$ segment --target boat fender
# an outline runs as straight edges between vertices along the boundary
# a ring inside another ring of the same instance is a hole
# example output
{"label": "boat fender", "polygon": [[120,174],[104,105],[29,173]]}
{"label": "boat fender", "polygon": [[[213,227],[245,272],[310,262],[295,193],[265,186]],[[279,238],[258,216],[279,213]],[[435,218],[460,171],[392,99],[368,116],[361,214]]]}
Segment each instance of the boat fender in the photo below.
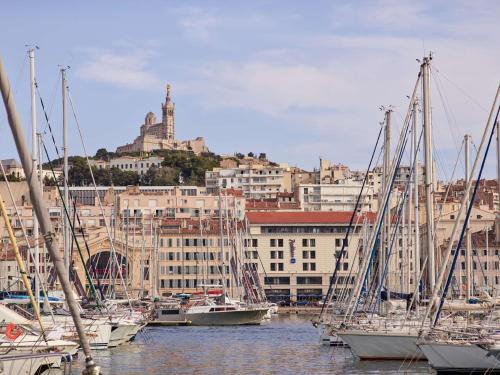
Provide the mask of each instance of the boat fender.
{"label": "boat fender", "polygon": [[9,339],[14,340],[18,338],[22,333],[22,332],[21,328],[17,327],[14,323],[10,323],[7,327],[6,329],[5,336]]}

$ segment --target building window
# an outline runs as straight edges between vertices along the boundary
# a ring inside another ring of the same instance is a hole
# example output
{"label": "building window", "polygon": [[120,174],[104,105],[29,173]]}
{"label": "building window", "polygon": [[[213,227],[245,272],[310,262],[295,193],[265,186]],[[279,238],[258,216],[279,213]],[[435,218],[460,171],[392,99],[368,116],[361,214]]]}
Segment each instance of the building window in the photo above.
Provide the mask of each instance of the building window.
{"label": "building window", "polygon": [[308,240],[306,239],[302,239],[302,246],[304,247],[308,247]]}
{"label": "building window", "polygon": [[284,271],[284,263],[278,263],[278,271]]}
{"label": "building window", "polygon": [[284,252],[282,251],[278,251],[278,259],[284,259]]}
{"label": "building window", "polygon": [[278,247],[283,247],[284,243],[283,239],[278,239]]}
{"label": "building window", "polygon": [[321,285],[322,283],[322,277],[308,277],[298,276],[297,279],[297,284],[300,285],[305,285],[310,284]]}
{"label": "building window", "polygon": [[308,271],[309,269],[309,264],[307,263],[303,263],[303,271]]}
{"label": "building window", "polygon": [[309,252],[307,251],[302,251],[302,255],[303,259],[308,259],[309,257]]}
{"label": "building window", "polygon": [[316,251],[310,251],[310,257],[311,259],[315,259],[316,257]]}
{"label": "building window", "polygon": [[315,239],[310,239],[309,242],[310,247],[315,247],[316,244]]}
{"label": "building window", "polygon": [[310,263],[310,270],[312,271],[316,271],[316,263]]}
{"label": "building window", "polygon": [[270,239],[270,247],[276,247],[276,239]]}
{"label": "building window", "polygon": [[276,259],[276,251],[271,251],[270,254],[270,258],[272,259]]}
{"label": "building window", "polygon": [[272,271],[276,271],[276,263],[270,263],[270,270]]}
{"label": "building window", "polygon": [[344,264],[343,262],[343,269],[344,271],[348,271],[349,265],[346,261]]}
{"label": "building window", "polygon": [[257,247],[258,245],[258,239],[252,239],[252,245],[253,247]]}
{"label": "building window", "polygon": [[335,240],[335,245],[336,247],[340,247],[341,245],[341,239],[337,238]]}

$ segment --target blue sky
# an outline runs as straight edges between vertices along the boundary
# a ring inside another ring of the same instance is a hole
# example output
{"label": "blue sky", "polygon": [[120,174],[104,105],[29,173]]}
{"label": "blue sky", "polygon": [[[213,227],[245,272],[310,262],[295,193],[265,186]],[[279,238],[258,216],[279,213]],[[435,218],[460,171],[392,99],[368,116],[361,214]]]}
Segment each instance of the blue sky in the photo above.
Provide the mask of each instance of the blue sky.
{"label": "blue sky", "polygon": [[[58,65],[69,65],[68,81],[88,150],[93,154],[99,146],[111,150],[135,138],[147,112],[152,110],[160,118],[160,104],[164,99],[166,82],[171,82],[173,99],[176,104],[176,135],[180,140],[203,136],[211,150],[218,153],[266,152],[271,159],[310,169],[317,166],[319,157],[361,168],[366,165],[382,116],[380,105],[395,105],[395,126],[400,127],[418,68],[417,59],[430,51],[434,52],[433,91],[435,150],[445,178],[453,163],[464,132],[470,132],[477,145],[499,78],[499,25],[500,3],[496,1],[402,1],[325,1],[164,1],[10,2],[2,6],[0,28],[0,52],[6,65],[25,127],[29,129],[29,82],[26,44],[37,44],[37,78],[59,142],[61,138],[61,103]],[[0,158],[15,157],[15,150],[2,108],[0,122]],[[82,154],[74,123],[70,121],[70,154]],[[39,107],[39,126],[45,128]]]}

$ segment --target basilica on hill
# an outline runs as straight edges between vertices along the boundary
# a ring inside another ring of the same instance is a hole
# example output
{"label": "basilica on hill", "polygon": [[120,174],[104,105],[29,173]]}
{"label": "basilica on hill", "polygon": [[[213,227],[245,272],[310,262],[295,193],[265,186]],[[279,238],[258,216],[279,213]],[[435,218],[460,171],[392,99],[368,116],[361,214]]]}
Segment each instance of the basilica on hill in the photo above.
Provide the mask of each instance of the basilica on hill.
{"label": "basilica on hill", "polygon": [[198,137],[192,140],[180,141],[175,139],[175,116],[174,118],[175,104],[171,100],[171,86],[167,83],[166,92],[166,98],[165,103],[162,103],[162,117],[161,122],[157,122],[156,115],[152,112],[148,112],[145,117],[144,123],[140,128],[140,134],[132,143],[117,147],[116,153],[135,152],[149,152],[155,150],[179,150],[192,151],[197,154],[208,151],[203,137]]}

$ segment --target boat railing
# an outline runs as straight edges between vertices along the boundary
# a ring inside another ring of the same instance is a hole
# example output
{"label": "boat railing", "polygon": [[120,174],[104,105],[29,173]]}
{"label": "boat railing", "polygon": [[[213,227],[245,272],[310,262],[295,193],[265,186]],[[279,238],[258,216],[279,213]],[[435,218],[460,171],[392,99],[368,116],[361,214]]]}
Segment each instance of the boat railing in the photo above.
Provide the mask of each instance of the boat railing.
{"label": "boat railing", "polygon": [[19,305],[17,304],[9,304],[9,308],[22,316],[27,319],[32,320],[35,318],[33,314]]}

